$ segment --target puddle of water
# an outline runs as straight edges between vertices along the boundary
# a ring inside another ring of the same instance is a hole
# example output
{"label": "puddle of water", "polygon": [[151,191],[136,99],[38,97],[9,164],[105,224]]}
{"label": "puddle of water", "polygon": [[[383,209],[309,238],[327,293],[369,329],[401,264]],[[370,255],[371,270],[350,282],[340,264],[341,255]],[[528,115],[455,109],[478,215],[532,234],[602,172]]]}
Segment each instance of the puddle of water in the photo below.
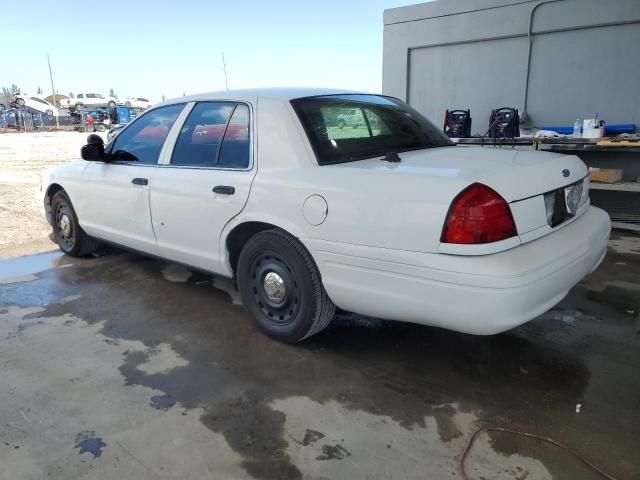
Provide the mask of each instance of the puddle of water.
{"label": "puddle of water", "polygon": [[65,256],[60,250],[46,253],[27,256],[8,259],[0,261],[0,281],[20,277],[26,276],[54,268],[58,267],[65,263]]}

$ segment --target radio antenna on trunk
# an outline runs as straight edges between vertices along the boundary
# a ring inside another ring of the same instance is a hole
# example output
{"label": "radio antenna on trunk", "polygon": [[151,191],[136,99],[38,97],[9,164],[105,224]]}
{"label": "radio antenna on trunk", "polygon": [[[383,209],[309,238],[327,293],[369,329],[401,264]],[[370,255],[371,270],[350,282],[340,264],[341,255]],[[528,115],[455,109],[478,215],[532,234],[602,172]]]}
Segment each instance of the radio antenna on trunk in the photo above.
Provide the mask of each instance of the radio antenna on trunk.
{"label": "radio antenna on trunk", "polygon": [[227,72],[225,60],[224,52],[222,52],[222,64],[225,77],[225,86],[227,91],[229,91],[228,77]]}

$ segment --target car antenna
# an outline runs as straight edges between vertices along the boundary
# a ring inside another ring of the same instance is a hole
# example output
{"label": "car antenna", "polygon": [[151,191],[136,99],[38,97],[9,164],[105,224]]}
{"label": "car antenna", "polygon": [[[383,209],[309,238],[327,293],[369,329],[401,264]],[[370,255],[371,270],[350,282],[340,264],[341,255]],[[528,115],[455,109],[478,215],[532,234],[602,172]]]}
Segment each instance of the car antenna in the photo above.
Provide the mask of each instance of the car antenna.
{"label": "car antenna", "polygon": [[397,163],[401,162],[401,158],[400,157],[397,153],[392,151],[393,152],[388,152],[383,159],[383,161],[393,163]]}

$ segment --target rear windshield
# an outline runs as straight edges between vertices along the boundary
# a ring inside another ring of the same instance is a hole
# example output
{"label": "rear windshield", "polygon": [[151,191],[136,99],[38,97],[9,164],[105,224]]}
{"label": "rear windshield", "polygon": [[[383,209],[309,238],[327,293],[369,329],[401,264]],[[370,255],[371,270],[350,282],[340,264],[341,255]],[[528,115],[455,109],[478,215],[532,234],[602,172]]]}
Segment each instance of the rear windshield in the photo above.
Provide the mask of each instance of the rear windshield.
{"label": "rear windshield", "polygon": [[331,164],[357,160],[385,155],[389,153],[452,145],[451,140],[418,112],[400,100],[383,96],[358,94],[360,95],[330,95],[296,99],[291,102],[306,132],[320,164]]}

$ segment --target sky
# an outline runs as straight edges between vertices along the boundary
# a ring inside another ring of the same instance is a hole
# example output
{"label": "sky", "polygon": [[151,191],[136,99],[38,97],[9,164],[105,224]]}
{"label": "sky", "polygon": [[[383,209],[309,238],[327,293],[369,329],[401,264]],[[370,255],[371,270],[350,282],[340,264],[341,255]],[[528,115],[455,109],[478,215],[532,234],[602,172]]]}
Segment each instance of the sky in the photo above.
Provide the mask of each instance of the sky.
{"label": "sky", "polygon": [[47,52],[51,57],[55,88],[60,93],[95,92],[107,94],[112,87],[119,98],[141,96],[158,102],[163,94],[169,98],[188,94],[225,89],[225,79],[222,57],[224,51],[229,89],[276,86],[312,86],[346,88],[375,92],[381,92],[382,63],[383,9],[420,2],[408,0],[230,1],[208,0],[112,0],[105,2],[58,0],[21,0],[19,22],[3,22],[3,39],[15,39],[0,49],[0,87],[17,84],[23,92],[35,93],[39,86],[45,94],[51,93],[47,62]]}

